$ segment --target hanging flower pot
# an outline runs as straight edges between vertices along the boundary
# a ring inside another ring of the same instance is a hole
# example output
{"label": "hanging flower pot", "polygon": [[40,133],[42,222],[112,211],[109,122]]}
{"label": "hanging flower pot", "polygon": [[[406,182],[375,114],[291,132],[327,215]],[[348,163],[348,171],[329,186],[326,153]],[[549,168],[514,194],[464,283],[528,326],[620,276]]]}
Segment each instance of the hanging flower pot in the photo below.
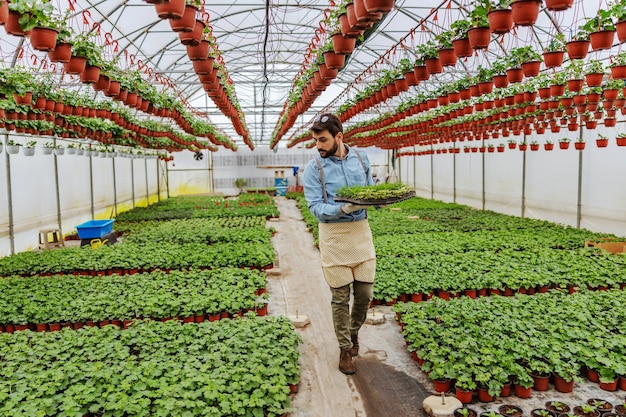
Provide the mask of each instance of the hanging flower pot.
{"label": "hanging flower pot", "polygon": [[436,74],[441,73],[443,72],[443,68],[439,58],[429,58],[425,59],[425,65],[430,75],[431,74]]}
{"label": "hanging flower pot", "polygon": [[365,7],[368,12],[383,13],[387,13],[392,10],[395,2],[395,0],[364,0]]}
{"label": "hanging flower pot", "polygon": [[337,77],[338,71],[337,69],[331,69],[325,64],[327,63],[323,63],[319,65],[319,71],[320,75],[323,80],[331,80]]}
{"label": "hanging flower pot", "polygon": [[380,21],[382,18],[383,13],[381,12],[368,11],[365,6],[364,0],[353,0],[354,5],[354,9],[356,17],[359,22],[372,22],[374,23]]}
{"label": "hanging flower pot", "polygon": [[552,151],[554,148],[554,144],[552,143],[545,143],[544,146],[544,150],[547,151]]}
{"label": "hanging flower pot", "polygon": [[[496,88],[504,88],[508,86],[508,78],[506,74],[501,74],[493,77],[493,83]],[[497,107],[502,107],[500,106],[499,106]]]}
{"label": "hanging flower pot", "polygon": [[511,30],[513,26],[512,11],[509,9],[495,9],[488,12],[489,29],[490,27],[491,32],[498,35],[507,33]]}
{"label": "hanging flower pot", "polygon": [[344,54],[349,55],[354,51],[356,44],[356,38],[349,38],[345,37],[340,33],[336,33],[331,36],[332,42],[335,53],[340,54]]}
{"label": "hanging flower pot", "polygon": [[530,150],[533,151],[538,151],[540,146],[538,143],[531,143],[530,146]]}
{"label": "hanging flower pot", "polygon": [[615,36],[615,31],[609,30],[600,30],[602,31],[597,31],[590,34],[590,42],[592,50],[595,51],[606,49],[610,49],[612,47]]}
{"label": "hanging flower pot", "polygon": [[551,11],[560,11],[568,9],[572,6],[573,2],[573,0],[546,0],[546,8]]}
{"label": "hanging flower pot", "polygon": [[586,40],[574,40],[566,43],[567,52],[570,59],[584,59],[587,55],[590,43],[590,41]]}
{"label": "hanging flower pot", "polygon": [[191,61],[207,59],[209,50],[209,42],[206,40],[201,40],[199,44],[195,45],[187,45],[186,48],[187,55]]}
{"label": "hanging flower pot", "polygon": [[427,67],[424,65],[419,65],[414,67],[414,71],[417,79],[421,81],[425,81],[429,79],[430,78],[430,74]]}
{"label": "hanging flower pot", "polygon": [[15,11],[9,10],[8,17],[5,24],[5,28],[6,32],[12,35],[17,36],[25,36],[26,32],[22,28],[18,20],[24,15]]}
{"label": "hanging flower pot", "polygon": [[608,138],[604,137],[600,137],[596,139],[596,144],[598,148],[604,148],[608,146]]}
{"label": "hanging flower pot", "polygon": [[64,64],[64,69],[66,73],[71,74],[75,74],[80,75],[85,69],[87,60],[85,57],[77,56],[72,56],[69,62]]}
{"label": "hanging flower pot", "polygon": [[85,69],[81,74],[80,78],[82,83],[95,83],[98,81],[100,73],[100,67],[96,66],[88,65],[86,65]]}
{"label": "hanging flower pot", "polygon": [[452,66],[456,65],[457,61],[457,56],[453,48],[449,48],[451,49],[442,49],[438,50],[438,54],[440,62],[442,66]]}
{"label": "hanging flower pot", "polygon": [[552,68],[561,66],[563,62],[565,51],[552,51],[550,52],[544,52],[543,57],[546,68]]}
{"label": "hanging flower pot", "polygon": [[192,65],[195,73],[199,75],[202,74],[202,75],[207,74],[213,72],[213,67],[214,59],[212,58],[208,58],[210,59],[196,60],[192,61]]}
{"label": "hanging flower pot", "polygon": [[55,49],[58,32],[57,30],[51,28],[38,26],[33,28],[29,36],[30,41],[33,48],[37,50],[47,52]]}
{"label": "hanging flower pot", "polygon": [[108,89],[110,85],[110,78],[100,72],[98,80],[95,84],[94,82],[93,86],[94,90],[99,91],[103,91],[108,90]]}
{"label": "hanging flower pot", "polygon": [[452,43],[457,57],[470,57],[474,53],[468,38],[463,38],[459,39],[453,41]]}
{"label": "hanging flower pot", "polygon": [[8,5],[8,1],[4,0],[0,0],[0,25],[4,25],[8,19],[9,10]]}
{"label": "hanging flower pot", "polygon": [[494,85],[492,81],[483,81],[485,82],[480,82],[478,83],[478,87],[479,93],[483,95],[491,93]]}
{"label": "hanging flower pot", "polygon": [[345,62],[345,55],[341,54],[338,54],[333,51],[325,51],[324,54],[324,61],[326,64],[327,68],[340,70],[344,66]]}
{"label": "hanging flower pot", "polygon": [[53,49],[48,52],[48,57],[51,62],[55,62],[66,63],[70,61],[71,57],[71,44],[67,43],[58,43]]}
{"label": "hanging flower pot", "polygon": [[339,17],[341,33],[346,37],[354,37],[358,38],[363,32],[363,30],[358,28],[354,28],[350,25],[350,21],[348,17],[347,13],[341,13]]}
{"label": "hanging flower pot", "polygon": [[626,79],[626,65],[615,65],[611,67],[611,77],[614,79]]}
{"label": "hanging flower pot", "polygon": [[616,125],[616,118],[612,117],[613,118],[608,118],[608,117],[604,119],[605,128],[606,127],[615,127]]}
{"label": "hanging flower pot", "polygon": [[196,22],[196,16],[197,8],[191,4],[186,4],[184,10],[182,17],[177,19],[173,18],[169,18],[170,28],[175,32],[181,32],[179,31],[189,32],[193,30]]}
{"label": "hanging flower pot", "polygon": [[584,85],[584,80],[580,79],[571,79],[567,81],[567,86],[569,91],[572,92],[579,92],[582,88]]}
{"label": "hanging flower pot", "polygon": [[626,136],[619,136],[616,138],[616,142],[617,146],[626,146]]}
{"label": "hanging flower pot", "polygon": [[514,83],[521,82],[523,79],[523,72],[521,68],[511,68],[506,70],[507,78],[509,82],[510,83]]}
{"label": "hanging flower pot", "polygon": [[534,25],[538,17],[540,8],[541,2],[540,0],[516,0],[511,3],[512,17],[513,22],[518,26],[529,26]]}
{"label": "hanging flower pot", "polygon": [[199,44],[202,39],[203,32],[206,25],[204,21],[197,19],[196,20],[193,30],[188,32],[178,32],[180,42],[184,45],[188,45],[195,46]]}
{"label": "hanging flower pot", "polygon": [[574,146],[576,150],[584,150],[585,148],[586,143],[578,141],[574,143]]}
{"label": "hanging flower pot", "polygon": [[603,80],[604,74],[600,73],[591,73],[589,74],[585,74],[585,80],[588,86],[591,87],[596,87],[601,85]]}
{"label": "hanging flower pot", "polygon": [[171,0],[161,3],[155,4],[156,11],[159,18],[164,19],[179,19],[183,17],[185,11],[185,7],[186,3],[185,0]]}
{"label": "hanging flower pot", "polygon": [[105,91],[105,95],[110,96],[108,97],[116,96],[120,93],[120,89],[121,85],[119,81],[110,80],[108,89]]}
{"label": "hanging flower pot", "polygon": [[468,38],[471,48],[476,49],[482,49],[487,48],[491,40],[491,33],[489,27],[475,27],[468,30]]}
{"label": "hanging flower pot", "polygon": [[539,74],[541,63],[540,61],[528,61],[530,62],[526,62],[521,65],[522,69],[522,71],[525,77],[533,77]]}
{"label": "hanging flower pot", "polygon": [[626,20],[624,20],[616,23],[615,27],[616,27],[617,36],[620,43],[624,43],[626,40]]}

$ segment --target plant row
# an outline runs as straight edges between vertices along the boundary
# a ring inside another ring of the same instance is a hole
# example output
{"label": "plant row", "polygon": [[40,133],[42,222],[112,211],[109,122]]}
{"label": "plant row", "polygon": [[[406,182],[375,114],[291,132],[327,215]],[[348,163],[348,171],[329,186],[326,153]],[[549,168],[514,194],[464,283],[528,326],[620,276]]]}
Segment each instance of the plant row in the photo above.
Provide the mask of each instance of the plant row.
{"label": "plant row", "polygon": [[265,272],[234,268],[220,268],[208,271],[173,271],[169,274],[161,271],[127,276],[85,277],[66,275],[51,277],[11,277],[0,280],[0,324],[26,325],[33,324],[102,322],[112,320],[132,320],[144,318],[160,319],[180,317],[215,316],[225,312],[232,316],[265,305],[265,301],[257,296],[260,290],[265,288]]}
{"label": "plant row", "polygon": [[521,251],[513,249],[503,249],[495,252],[487,251],[478,251],[450,254],[427,254],[412,258],[384,257],[377,262],[377,274],[374,286],[375,299],[390,301],[402,295],[444,293],[462,294],[467,290],[488,290],[492,293],[515,292],[520,291],[525,292],[542,287],[575,288],[618,288],[626,283],[626,257],[612,255],[599,249],[588,248],[576,250],[536,249]]}
{"label": "plant row", "polygon": [[626,331],[624,310],[620,306],[626,302],[626,292],[618,290],[569,294],[563,291],[552,291],[534,296],[518,295],[514,297],[493,297],[477,299],[461,298],[449,301],[435,299],[426,303],[403,303],[396,306],[408,346],[433,380],[451,379],[460,389],[474,390],[479,386],[487,388],[492,397],[500,395],[503,386],[511,382],[527,388],[535,383],[532,376],[557,376],[566,381],[581,381],[582,368],[598,372],[600,383],[614,383],[620,375],[626,375]]}
{"label": "plant row", "polygon": [[147,242],[143,244],[124,243],[113,245],[107,245],[94,249],[88,246],[80,248],[65,248],[52,251],[36,252],[23,252],[0,259],[0,276],[20,275],[25,276],[44,274],[79,273],[90,273],[96,271],[102,276],[107,271],[121,271],[134,269],[151,270],[156,268],[165,270],[176,269],[212,269],[226,267],[243,267],[261,269],[273,265],[275,254],[271,243],[242,242],[211,245],[200,243],[177,244],[168,242]]}
{"label": "plant row", "polygon": [[166,200],[147,207],[139,207],[119,214],[116,220],[125,222],[136,221],[180,219],[185,218],[228,217],[252,217],[256,216],[271,217],[279,217],[279,212],[271,196],[260,194],[243,194],[235,199],[228,199],[221,197],[186,197]]}
{"label": "plant row", "polygon": [[86,328],[74,331],[35,333],[28,331],[0,335],[0,360],[3,364],[0,370],[0,414],[18,417],[47,416],[207,416],[248,416],[269,417],[282,416],[290,407],[290,386],[298,382],[298,344],[300,340],[291,323],[283,318],[246,318],[182,325],[172,321],[164,323],[153,321],[137,323],[122,331],[114,326]]}
{"label": "plant row", "polygon": [[[135,227],[132,232],[123,240],[128,243],[143,244],[160,241],[182,244],[193,243],[218,244],[240,242],[252,242],[262,244],[271,244],[272,231],[264,226],[248,227],[216,227],[220,222],[213,222],[207,219],[180,219],[168,221],[152,222],[149,226],[142,222],[140,227]],[[264,221],[264,217],[258,217]]]}

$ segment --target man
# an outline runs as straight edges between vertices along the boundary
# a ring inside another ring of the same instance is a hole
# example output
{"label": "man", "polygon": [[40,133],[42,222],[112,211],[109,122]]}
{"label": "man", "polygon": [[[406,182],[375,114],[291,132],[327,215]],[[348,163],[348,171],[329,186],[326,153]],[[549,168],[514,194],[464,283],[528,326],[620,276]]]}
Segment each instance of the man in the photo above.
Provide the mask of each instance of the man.
{"label": "man", "polygon": [[[376,258],[371,232],[367,218],[367,207],[348,203],[342,204],[334,201],[337,191],[344,186],[358,186],[373,185],[369,160],[365,154],[349,147],[343,143],[343,129],[340,119],[333,114],[323,114],[309,127],[320,155],[308,163],[303,174],[304,190],[309,209],[319,222],[319,244],[323,273],[331,291],[331,304],[334,327],[340,350],[339,370],[346,374],[354,374],[356,370],[352,357],[358,355],[358,332],[365,320],[373,294],[373,287],[376,265]],[[352,289],[354,302],[350,312],[350,300]]]}

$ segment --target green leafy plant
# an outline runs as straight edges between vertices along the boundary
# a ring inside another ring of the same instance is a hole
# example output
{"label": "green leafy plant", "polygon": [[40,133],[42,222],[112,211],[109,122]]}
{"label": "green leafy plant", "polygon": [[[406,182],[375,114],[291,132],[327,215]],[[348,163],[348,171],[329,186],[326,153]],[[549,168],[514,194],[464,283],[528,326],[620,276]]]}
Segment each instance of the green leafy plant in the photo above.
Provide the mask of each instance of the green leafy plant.
{"label": "green leafy plant", "polygon": [[9,10],[22,14],[19,20],[20,25],[24,31],[29,31],[38,26],[45,27],[52,27],[52,18],[54,10],[55,10],[53,5],[50,1],[42,0],[12,0],[9,4]]}

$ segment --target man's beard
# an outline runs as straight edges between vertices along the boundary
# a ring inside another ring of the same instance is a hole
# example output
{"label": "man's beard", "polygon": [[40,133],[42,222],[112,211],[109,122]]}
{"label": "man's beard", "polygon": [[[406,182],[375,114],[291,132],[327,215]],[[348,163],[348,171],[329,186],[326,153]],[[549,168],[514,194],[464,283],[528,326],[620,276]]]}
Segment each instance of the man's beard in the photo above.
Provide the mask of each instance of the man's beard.
{"label": "man's beard", "polygon": [[338,148],[338,144],[336,140],[335,141],[334,145],[329,151],[325,151],[323,150],[319,151],[322,158],[327,158],[333,155],[337,152]]}

